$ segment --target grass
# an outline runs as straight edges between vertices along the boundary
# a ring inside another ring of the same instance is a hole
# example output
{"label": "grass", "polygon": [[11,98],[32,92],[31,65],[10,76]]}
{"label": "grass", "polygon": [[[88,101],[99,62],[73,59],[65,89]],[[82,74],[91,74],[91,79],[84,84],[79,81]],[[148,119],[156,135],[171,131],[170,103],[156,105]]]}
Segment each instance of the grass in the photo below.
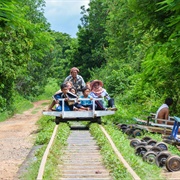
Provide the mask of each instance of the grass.
{"label": "grass", "polygon": [[[31,158],[36,159],[36,161],[31,161],[31,164],[29,165],[28,172],[24,173],[21,178],[22,180],[26,179],[27,180],[37,179],[38,172],[43,155],[49,142],[55,126],[54,119],[52,119],[48,117],[43,117],[38,121],[39,129],[40,127],[39,132],[36,138],[35,146],[37,146],[41,145],[42,147],[37,150],[34,157]],[[61,157],[62,151],[63,149],[66,144],[66,140],[69,134],[70,130],[69,126],[65,123],[60,123],[58,127],[57,133],[53,143],[52,149],[51,147],[46,164],[44,173],[43,180],[53,180],[58,179],[60,172],[58,168],[59,160],[60,155]]]}
{"label": "grass", "polygon": [[60,88],[57,83],[57,80],[52,78],[49,78],[48,82],[49,81],[45,87],[44,93],[42,95],[38,96],[39,97],[35,100],[40,100],[49,99],[53,96],[52,95],[56,94],[54,93],[57,92]]}
{"label": "grass", "polygon": [[[141,179],[150,179],[159,180],[164,179],[161,175],[161,171],[162,169],[155,165],[148,164],[148,163],[143,161],[142,158],[143,157],[136,156],[134,152],[135,152],[134,147],[133,149],[130,145],[130,141],[127,137],[127,135],[123,133],[114,126],[114,127],[111,125],[106,125],[105,127],[107,131],[110,135],[112,139],[116,146],[128,163],[131,166]],[[151,134],[146,134],[143,136],[148,136]],[[159,138],[157,135],[157,137],[153,139],[157,139]]]}
{"label": "grass", "polygon": [[[107,130],[116,146],[122,155],[128,163],[131,166],[141,179],[145,179],[150,180],[152,179],[157,180],[161,180],[165,179],[161,176],[162,169],[154,165],[149,164],[143,161],[141,157],[135,155],[135,150],[130,145],[130,141],[126,134],[122,133],[116,126],[111,123],[104,125],[105,129]],[[98,144],[101,148],[101,153],[103,157],[104,162],[106,166],[109,170],[114,180],[118,180],[120,179],[127,180],[131,180],[132,177],[127,170],[119,160],[112,149],[108,141],[98,125],[98,124],[94,123],[90,125],[90,129],[91,133],[96,139]],[[66,145],[67,138],[70,132],[70,129],[67,123],[59,123],[58,131],[48,157],[45,169],[44,180],[54,180],[59,178],[61,174],[61,170],[59,166],[61,163],[61,157],[63,154],[63,150]],[[44,152],[52,134],[55,125],[54,120],[48,117],[42,117],[38,122],[39,127],[39,131],[38,135],[36,139],[36,145],[42,145],[42,147],[36,152],[35,156],[36,161],[35,161],[30,165],[28,173],[25,174],[22,179],[30,180],[32,179],[36,179],[41,160]],[[140,139],[145,136],[148,136],[160,142],[162,137],[158,134],[145,133]],[[169,151],[173,154],[177,154],[180,155],[179,151],[173,146],[168,146]]]}
{"label": "grass", "polygon": [[100,128],[97,124],[91,124],[90,127],[91,134],[96,138],[97,142],[101,149],[101,153],[103,157],[103,160],[106,166],[110,171],[113,178],[113,179],[117,180],[121,179],[126,180],[131,180],[132,178],[128,171],[126,169],[123,165],[118,159],[110,145],[107,139],[103,133]]}
{"label": "grass", "polygon": [[13,116],[13,114],[17,113],[22,114],[24,111],[29,109],[33,107],[33,104],[29,101],[26,99],[22,97],[18,94],[16,94],[16,99],[15,97],[14,103],[12,109],[8,110],[10,111],[5,111],[1,113],[0,114],[0,122],[2,122],[9,118]]}
{"label": "grass", "polygon": [[55,126],[55,124],[51,118],[43,116],[38,122],[37,125],[38,123],[39,128],[35,143],[35,146],[37,146],[41,145],[41,149],[40,147],[35,153],[35,157],[33,157],[31,158],[36,160],[32,161],[30,160],[31,163],[29,164],[28,171],[23,174],[22,175],[20,179],[25,180],[23,179],[29,180],[36,179],[38,174],[39,167],[45,150],[48,144]]}
{"label": "grass", "polygon": [[59,125],[57,134],[52,147],[48,156],[48,159],[46,164],[44,176],[44,180],[54,180],[58,179],[58,178],[61,174],[61,169],[57,166],[61,164],[61,160],[60,157],[62,156],[64,148],[67,144],[67,139],[69,135],[70,131],[70,129],[67,123],[60,123]]}

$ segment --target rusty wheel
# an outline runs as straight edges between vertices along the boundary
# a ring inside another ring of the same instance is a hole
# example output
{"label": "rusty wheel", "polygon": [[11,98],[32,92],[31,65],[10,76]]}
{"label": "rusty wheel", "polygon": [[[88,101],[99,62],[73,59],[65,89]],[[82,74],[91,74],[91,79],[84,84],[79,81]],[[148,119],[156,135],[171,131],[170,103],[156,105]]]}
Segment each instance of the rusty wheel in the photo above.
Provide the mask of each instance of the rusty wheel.
{"label": "rusty wheel", "polygon": [[172,155],[174,156],[169,156],[167,160],[166,161],[166,166],[167,170],[171,172],[175,171],[179,171],[180,169],[180,157],[176,155]]}
{"label": "rusty wheel", "polygon": [[120,131],[121,129],[121,125],[123,124],[117,124],[116,126]]}
{"label": "rusty wheel", "polygon": [[160,143],[155,144],[155,146],[161,148],[161,150],[166,151],[168,150],[167,144],[163,142],[158,142]]}
{"label": "rusty wheel", "polygon": [[59,124],[61,119],[58,117],[56,117],[55,120],[56,125],[58,125]]}
{"label": "rusty wheel", "polygon": [[124,134],[131,135],[133,133],[134,129],[133,128],[129,128],[129,126],[124,132],[126,133]]}
{"label": "rusty wheel", "polygon": [[153,151],[150,151],[146,152],[143,156],[143,160],[149,163],[150,164],[155,164],[155,162],[157,154]]}
{"label": "rusty wheel", "polygon": [[160,147],[154,146],[150,149],[150,150],[156,153],[157,154],[159,154],[162,150]]}
{"label": "rusty wheel", "polygon": [[136,146],[135,150],[135,154],[139,156],[142,156],[148,151],[146,147],[147,146],[139,145],[137,146]]}
{"label": "rusty wheel", "polygon": [[130,146],[132,147],[136,147],[141,141],[138,139],[132,139],[130,142]]}
{"label": "rusty wheel", "polygon": [[122,132],[126,132],[124,131],[129,127],[125,124],[121,124],[119,128],[119,130],[120,128]]}
{"label": "rusty wheel", "polygon": [[147,145],[149,145],[156,146],[154,145],[158,142],[156,140],[150,139],[151,140],[147,141]]}
{"label": "rusty wheel", "polygon": [[166,163],[167,158],[170,156],[170,152],[166,151],[163,151],[159,153],[156,157],[156,162],[157,166],[162,167],[164,167]]}
{"label": "rusty wheel", "polygon": [[126,125],[128,124],[121,124],[120,127],[121,129],[129,127]]}
{"label": "rusty wheel", "polygon": [[137,129],[133,131],[133,135],[134,137],[139,136],[143,135],[142,134],[142,131]]}
{"label": "rusty wheel", "polygon": [[143,138],[142,137],[142,141],[149,142],[147,141],[151,140],[151,138],[147,136]]}

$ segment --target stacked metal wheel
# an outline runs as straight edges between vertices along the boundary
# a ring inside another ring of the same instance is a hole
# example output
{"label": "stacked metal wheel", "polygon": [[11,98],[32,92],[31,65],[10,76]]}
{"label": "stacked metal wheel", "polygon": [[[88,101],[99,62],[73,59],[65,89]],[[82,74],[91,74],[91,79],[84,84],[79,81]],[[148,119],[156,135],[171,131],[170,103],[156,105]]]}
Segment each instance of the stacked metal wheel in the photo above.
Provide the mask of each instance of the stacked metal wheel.
{"label": "stacked metal wheel", "polygon": [[167,170],[171,172],[174,171],[179,171],[180,169],[180,157],[176,155],[172,155],[168,150],[166,143],[162,142],[157,142],[157,141],[152,139],[149,137],[145,137],[140,140],[141,139],[131,139],[130,144],[130,146],[134,148],[135,150],[135,154],[142,157],[142,159],[146,162],[150,164],[155,164],[160,167],[166,167]]}
{"label": "stacked metal wheel", "polygon": [[142,130],[138,129],[132,125],[122,124],[118,124],[117,127],[124,133],[131,137],[133,137],[142,136],[144,132]]}

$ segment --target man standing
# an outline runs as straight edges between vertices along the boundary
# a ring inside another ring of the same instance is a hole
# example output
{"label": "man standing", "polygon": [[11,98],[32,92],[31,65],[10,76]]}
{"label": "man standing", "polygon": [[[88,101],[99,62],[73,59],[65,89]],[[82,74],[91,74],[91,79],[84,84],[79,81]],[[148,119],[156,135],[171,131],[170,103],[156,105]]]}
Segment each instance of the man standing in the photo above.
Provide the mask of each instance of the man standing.
{"label": "man standing", "polygon": [[79,69],[75,67],[73,67],[72,69],[71,67],[70,74],[70,75],[65,78],[64,83],[66,83],[68,81],[72,82],[73,86],[76,90],[78,96],[82,94],[82,88],[86,86],[86,85],[82,76],[78,75],[79,71]]}

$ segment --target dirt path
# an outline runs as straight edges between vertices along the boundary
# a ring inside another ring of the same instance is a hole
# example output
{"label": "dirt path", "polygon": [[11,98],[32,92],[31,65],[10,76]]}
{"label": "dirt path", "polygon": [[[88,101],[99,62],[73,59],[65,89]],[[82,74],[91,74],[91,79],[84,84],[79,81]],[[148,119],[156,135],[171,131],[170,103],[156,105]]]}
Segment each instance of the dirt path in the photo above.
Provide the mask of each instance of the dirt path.
{"label": "dirt path", "polygon": [[26,158],[26,157],[29,153],[34,143],[35,139],[35,135],[34,133],[37,129],[38,128],[36,124],[37,120],[42,116],[42,111],[43,109],[47,109],[48,103],[50,101],[40,101],[33,103],[34,107],[26,111],[22,114],[17,114],[15,115],[11,118],[6,121],[0,123],[0,180],[13,180],[17,179],[16,176],[20,166]]}

